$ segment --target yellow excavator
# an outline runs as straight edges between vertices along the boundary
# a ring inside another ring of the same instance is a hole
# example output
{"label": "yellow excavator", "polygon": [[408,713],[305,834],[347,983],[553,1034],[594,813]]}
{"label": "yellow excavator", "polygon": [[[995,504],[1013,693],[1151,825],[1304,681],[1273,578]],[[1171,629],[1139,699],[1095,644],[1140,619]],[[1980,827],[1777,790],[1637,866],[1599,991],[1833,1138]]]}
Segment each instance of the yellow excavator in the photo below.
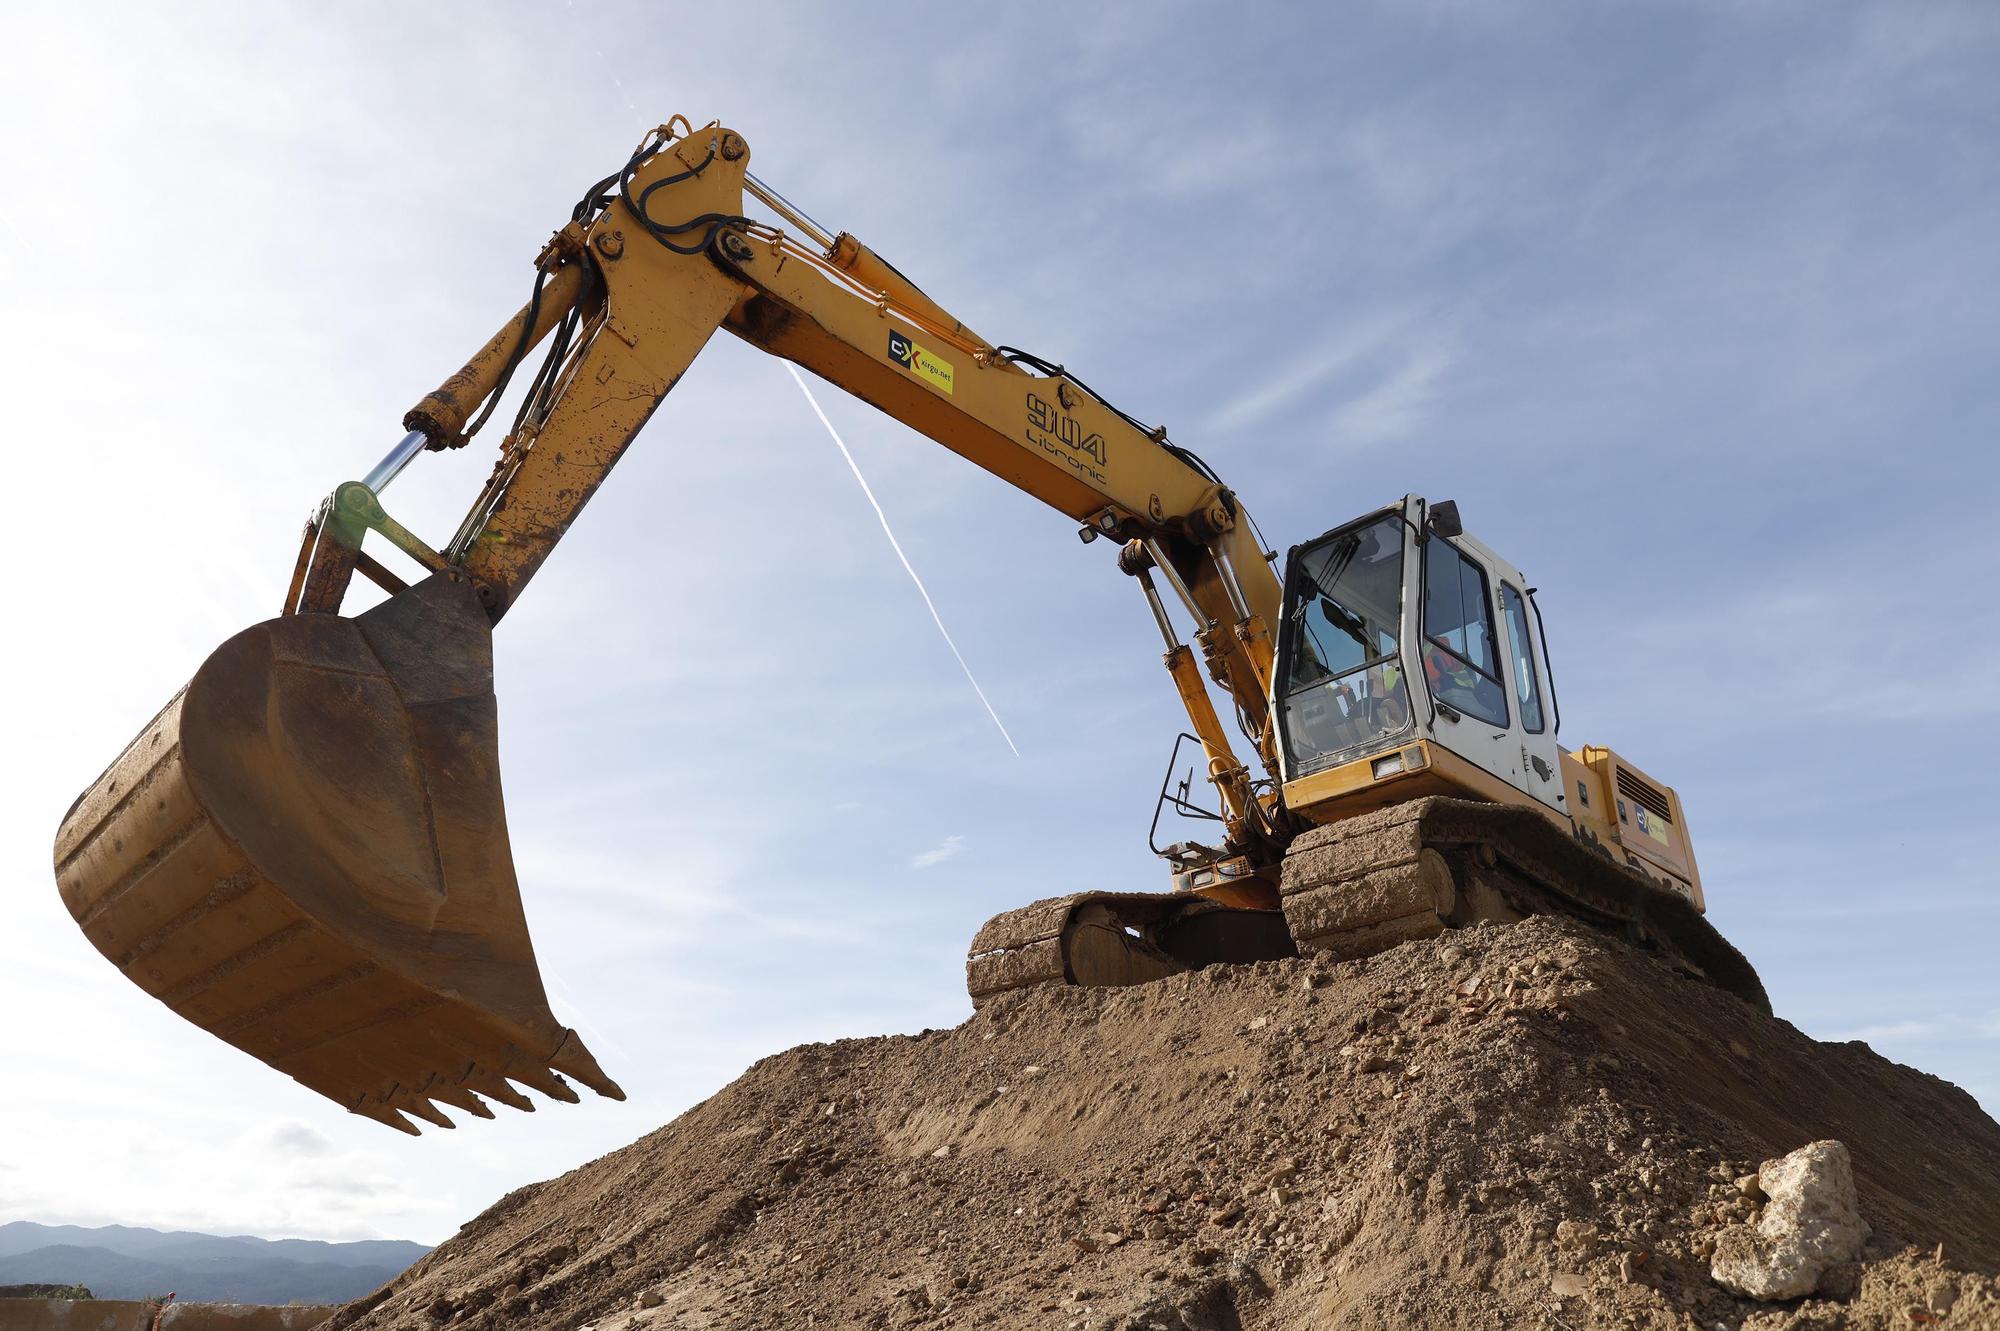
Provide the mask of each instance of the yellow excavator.
{"label": "yellow excavator", "polygon": [[[489,1100],[529,1110],[523,1087],[575,1102],[567,1076],[613,1099],[623,1094],[547,1003],[522,911],[498,774],[491,633],[717,328],[807,369],[1067,515],[1085,543],[1105,539],[1159,626],[1167,670],[1189,716],[1160,803],[1207,836],[1154,848],[1170,862],[1174,891],[1058,896],[994,918],[975,937],[966,972],[974,1003],[1039,984],[1133,984],[1189,968],[1323,951],[1357,957],[1474,922],[1560,911],[1611,932],[1757,1006],[1768,1006],[1754,971],[1704,919],[1700,879],[1678,795],[1607,748],[1558,746],[1557,696],[1534,592],[1520,571],[1464,532],[1455,504],[1408,496],[1289,549],[1281,575],[1238,496],[1194,453],[1122,411],[1060,364],[984,340],[853,235],[831,233],[751,174],[743,136],[676,117],[589,191],[540,253],[528,304],[403,420],[408,434],[366,478],[340,486],[309,521],[280,616],[229,638],[74,804],[57,834],[54,868],[63,900],[92,943],[140,987],[189,1020],[354,1112],[414,1134],[413,1118],[452,1127],[441,1105],[490,1118]],[[422,451],[463,447],[525,377],[496,465],[456,533],[436,548],[385,511],[381,492]],[[338,613],[357,573],[390,593],[363,614]],[[412,583],[363,548],[369,536],[414,566]],[[1212,687],[1248,746],[1239,755]],[[1183,745],[1191,745],[1187,779],[1172,783]],[[745,214],[754,198],[780,221]],[[1191,788],[1198,764],[1214,795]]]}

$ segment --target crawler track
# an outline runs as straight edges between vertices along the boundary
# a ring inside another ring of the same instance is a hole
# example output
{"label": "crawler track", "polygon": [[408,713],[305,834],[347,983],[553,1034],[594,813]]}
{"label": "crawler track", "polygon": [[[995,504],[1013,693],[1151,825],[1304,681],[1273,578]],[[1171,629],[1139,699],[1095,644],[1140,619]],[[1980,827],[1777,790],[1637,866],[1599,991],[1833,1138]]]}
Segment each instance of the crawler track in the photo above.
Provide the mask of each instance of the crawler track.
{"label": "crawler track", "polygon": [[1433,796],[1315,830],[1295,839],[1282,867],[1281,894],[1288,926],[1301,951],[1327,950],[1346,955],[1366,955],[1402,941],[1485,920],[1506,922],[1536,914],[1566,914],[1631,943],[1767,1012],[1769,1001],[1753,968],[1686,899],[1580,841],[1532,809]]}
{"label": "crawler track", "polygon": [[993,918],[976,935],[967,963],[967,986],[976,1007],[997,994],[1048,984],[1113,987],[1144,982],[1216,962],[1243,962],[1297,955],[1280,911],[1234,909],[1191,895],[1093,892],[1046,899]]}
{"label": "crawler track", "polygon": [[1752,966],[1684,898],[1567,834],[1560,826],[1532,809],[1433,796],[1312,830],[1294,840],[1281,867],[1281,912],[1234,910],[1198,897],[1152,894],[1085,893],[1044,900],[994,918],[979,931],[967,961],[968,988],[976,1006],[997,994],[1044,984],[1119,985],[1139,983],[1214,962],[1245,962],[1319,950],[1354,958],[1481,921],[1510,922],[1535,914],[1565,914],[1648,951],[1768,1013],[1770,1003]]}

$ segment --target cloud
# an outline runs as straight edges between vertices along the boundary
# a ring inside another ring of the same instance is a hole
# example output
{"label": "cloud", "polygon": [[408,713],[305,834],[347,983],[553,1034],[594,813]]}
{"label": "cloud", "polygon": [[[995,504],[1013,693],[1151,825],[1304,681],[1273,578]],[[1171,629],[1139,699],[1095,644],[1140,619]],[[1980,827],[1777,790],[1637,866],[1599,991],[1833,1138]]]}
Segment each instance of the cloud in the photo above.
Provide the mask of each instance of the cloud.
{"label": "cloud", "polygon": [[1239,430],[1256,426],[1352,370],[1363,361],[1380,354],[1384,346],[1399,338],[1415,319],[1415,311],[1389,311],[1336,327],[1301,353],[1283,362],[1274,373],[1228,401],[1209,418],[1208,427],[1214,430]]}
{"label": "cloud", "polygon": [[296,1193],[319,1195],[324,1206],[326,1198],[346,1198],[371,1202],[402,1197],[404,1189],[400,1182],[385,1176],[357,1176],[337,1167],[295,1174],[287,1186]]}
{"label": "cloud", "polygon": [[955,857],[962,851],[964,844],[964,836],[954,834],[947,836],[935,846],[913,857],[911,861],[911,868],[920,870],[931,868]]}
{"label": "cloud", "polygon": [[[1726,643],[1736,676],[1782,687],[1785,706],[1773,712],[1760,690],[1714,690],[1682,722],[1740,736],[1835,726],[1847,731],[1932,725],[1965,726],[1986,723],[2000,712],[2000,696],[1990,687],[1991,663],[2000,647],[2000,632],[1975,616],[1952,615],[1953,650],[1939,653],[1929,637],[1883,631],[1908,595],[1904,555],[1909,536],[1891,529],[1860,535],[1844,554],[1850,564],[1838,584],[1829,584],[1822,566],[1767,567],[1746,588],[1722,587],[1679,606],[1658,606],[1615,629],[1613,659],[1622,662],[1634,697],[1672,698],[1680,688],[1689,643]],[[1923,536],[1938,546],[1936,558],[1971,585],[1985,585],[2000,561],[1959,534],[1940,532]],[[1865,641],[1867,650],[1837,650],[1829,645]]]}
{"label": "cloud", "polygon": [[1454,363],[1453,353],[1441,342],[1427,342],[1412,348],[1405,360],[1371,388],[1342,404],[1335,412],[1332,423],[1336,438],[1363,443],[1379,443],[1410,436],[1423,424],[1440,395],[1439,382]]}
{"label": "cloud", "polygon": [[1464,317],[1409,306],[1390,309],[1335,327],[1301,353],[1279,364],[1269,376],[1250,385],[1211,415],[1206,424],[1210,430],[1240,432],[1267,425],[1295,409],[1332,403],[1331,427],[1341,442],[1376,443],[1406,437],[1417,430],[1440,402],[1442,381],[1457,359],[1458,329]]}
{"label": "cloud", "polygon": [[287,1120],[274,1126],[264,1138],[270,1150],[279,1156],[308,1157],[324,1156],[335,1150],[335,1144],[328,1137],[304,1123],[294,1120]]}
{"label": "cloud", "polygon": [[[169,1229],[342,1240],[404,1235],[414,1227],[437,1233],[456,1219],[459,1208],[449,1190],[430,1190],[412,1179],[393,1154],[403,1144],[379,1142],[349,1148],[295,1118],[269,1120],[226,1141],[200,1142],[178,1121],[139,1122],[106,1118],[100,1110],[40,1110],[27,1119],[25,1136],[52,1138],[58,1122],[98,1145],[87,1157],[64,1159],[56,1153],[23,1160],[0,1200],[0,1221],[20,1219],[83,1224],[122,1223]],[[143,1196],[125,1191],[135,1178],[144,1181]]]}
{"label": "cloud", "polygon": [[1874,1045],[2000,1040],[2000,1008],[1982,1014],[1949,1013],[1865,1026],[1837,1034],[1834,1039],[1862,1041]]}
{"label": "cloud", "polygon": [[1188,112],[1170,133],[1162,133],[1157,114],[1139,95],[1150,75],[1127,73],[1104,76],[1072,94],[1062,114],[1074,152],[1091,166],[1095,191],[1122,191],[1172,203],[1242,196],[1295,173],[1301,168],[1301,147],[1295,135],[1287,132],[1281,115],[1231,100],[1221,91],[1190,87],[1183,95]]}

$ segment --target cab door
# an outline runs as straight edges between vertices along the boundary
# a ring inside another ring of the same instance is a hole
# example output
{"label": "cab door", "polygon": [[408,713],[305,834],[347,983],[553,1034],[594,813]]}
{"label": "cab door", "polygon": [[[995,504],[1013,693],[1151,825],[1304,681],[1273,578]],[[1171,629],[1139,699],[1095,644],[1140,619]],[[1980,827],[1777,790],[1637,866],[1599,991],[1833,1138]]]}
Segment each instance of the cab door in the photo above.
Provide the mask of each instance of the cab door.
{"label": "cab door", "polygon": [[1442,746],[1542,804],[1559,811],[1565,810],[1558,753],[1549,714],[1547,683],[1531,635],[1530,610],[1522,575],[1472,538],[1430,533],[1424,544],[1424,572],[1416,640],[1408,649],[1417,660],[1436,709],[1430,735]]}
{"label": "cab door", "polygon": [[1567,809],[1553,706],[1553,686],[1540,650],[1539,616],[1525,582],[1517,570],[1505,569],[1499,579],[1501,626],[1507,647],[1508,685],[1511,690],[1526,791],[1541,803],[1566,813]]}

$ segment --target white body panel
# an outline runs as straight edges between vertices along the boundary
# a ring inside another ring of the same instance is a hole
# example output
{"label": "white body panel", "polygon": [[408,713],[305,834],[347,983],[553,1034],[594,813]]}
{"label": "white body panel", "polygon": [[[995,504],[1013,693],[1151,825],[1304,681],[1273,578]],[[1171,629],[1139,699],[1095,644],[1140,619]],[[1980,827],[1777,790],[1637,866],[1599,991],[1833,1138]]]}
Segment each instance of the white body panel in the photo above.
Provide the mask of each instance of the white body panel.
{"label": "white body panel", "polygon": [[[1525,576],[1516,568],[1469,535],[1447,538],[1432,534],[1424,545],[1449,544],[1483,572],[1485,601],[1505,704],[1506,725],[1498,725],[1438,696],[1430,669],[1411,668],[1427,701],[1443,706],[1418,706],[1418,727],[1433,741],[1557,811],[1567,813],[1555,728],[1552,691]],[[1426,650],[1423,603],[1429,580],[1427,566],[1418,561],[1435,557],[1432,550],[1420,550],[1416,532],[1426,530],[1428,504],[1414,494],[1405,499],[1405,512],[1410,521],[1406,565],[1405,612],[1402,647],[1405,661],[1424,663]],[[1502,585],[1511,586],[1522,599],[1527,633],[1517,633],[1503,610]],[[1530,731],[1524,722],[1522,692],[1529,686],[1540,703],[1540,731]],[[1528,674],[1517,673],[1524,662]]]}

